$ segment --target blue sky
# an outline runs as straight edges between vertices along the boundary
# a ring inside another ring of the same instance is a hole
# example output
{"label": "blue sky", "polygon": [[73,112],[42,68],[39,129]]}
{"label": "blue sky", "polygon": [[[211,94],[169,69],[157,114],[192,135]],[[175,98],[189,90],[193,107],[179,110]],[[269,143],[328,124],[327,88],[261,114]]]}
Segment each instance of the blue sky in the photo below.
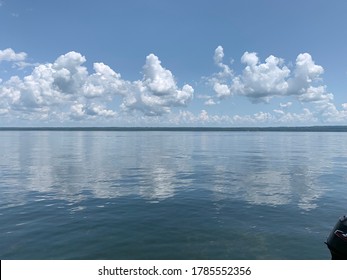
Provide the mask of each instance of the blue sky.
{"label": "blue sky", "polygon": [[279,126],[347,124],[347,54],[346,50],[347,2],[340,0],[327,1],[317,0],[300,1],[260,0],[216,0],[212,1],[150,0],[48,1],[38,0],[34,1],[0,0],[0,126]]}

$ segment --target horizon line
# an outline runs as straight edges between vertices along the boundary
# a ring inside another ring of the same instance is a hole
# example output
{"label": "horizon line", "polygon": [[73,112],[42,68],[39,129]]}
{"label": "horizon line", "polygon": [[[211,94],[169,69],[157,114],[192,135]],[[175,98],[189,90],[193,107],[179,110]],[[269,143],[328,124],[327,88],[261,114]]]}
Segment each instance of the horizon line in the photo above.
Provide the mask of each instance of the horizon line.
{"label": "horizon line", "polygon": [[278,126],[256,127],[246,127],[248,126],[233,127],[192,126],[136,126],[77,126],[40,126],[24,127],[20,126],[6,127],[0,127],[0,131],[303,131],[308,132],[312,131],[321,132],[347,132],[347,125],[318,125],[316,126]]}

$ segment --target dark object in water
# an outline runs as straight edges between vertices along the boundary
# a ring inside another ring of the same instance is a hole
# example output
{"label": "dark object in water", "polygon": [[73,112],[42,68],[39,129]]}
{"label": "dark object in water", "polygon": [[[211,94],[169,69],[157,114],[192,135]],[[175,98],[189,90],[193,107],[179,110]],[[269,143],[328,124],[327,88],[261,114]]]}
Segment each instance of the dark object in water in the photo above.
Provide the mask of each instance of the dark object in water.
{"label": "dark object in water", "polygon": [[330,234],[328,238],[326,243],[331,253],[331,256],[332,260],[347,260],[347,216],[345,215],[342,217],[340,217],[337,223]]}

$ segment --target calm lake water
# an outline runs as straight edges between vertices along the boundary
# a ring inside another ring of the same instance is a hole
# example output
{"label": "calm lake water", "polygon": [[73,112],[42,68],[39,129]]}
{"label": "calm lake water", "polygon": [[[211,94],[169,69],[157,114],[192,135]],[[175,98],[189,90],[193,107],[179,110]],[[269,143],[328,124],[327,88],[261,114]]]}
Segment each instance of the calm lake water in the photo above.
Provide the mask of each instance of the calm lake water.
{"label": "calm lake water", "polygon": [[330,254],[324,243],[328,234],[340,216],[347,213],[347,133],[317,132],[225,132],[73,131],[0,131],[0,259],[330,259]]}

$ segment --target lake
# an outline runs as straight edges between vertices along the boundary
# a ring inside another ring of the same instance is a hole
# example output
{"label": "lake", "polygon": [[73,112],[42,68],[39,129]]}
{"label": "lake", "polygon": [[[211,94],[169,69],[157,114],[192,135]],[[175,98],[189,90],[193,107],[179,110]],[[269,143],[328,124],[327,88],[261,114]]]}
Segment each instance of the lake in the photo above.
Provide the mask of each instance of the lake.
{"label": "lake", "polygon": [[330,259],[330,254],[324,243],[328,235],[340,216],[347,213],[346,203],[347,191],[347,132],[291,132],[199,131],[0,131],[0,259]]}

